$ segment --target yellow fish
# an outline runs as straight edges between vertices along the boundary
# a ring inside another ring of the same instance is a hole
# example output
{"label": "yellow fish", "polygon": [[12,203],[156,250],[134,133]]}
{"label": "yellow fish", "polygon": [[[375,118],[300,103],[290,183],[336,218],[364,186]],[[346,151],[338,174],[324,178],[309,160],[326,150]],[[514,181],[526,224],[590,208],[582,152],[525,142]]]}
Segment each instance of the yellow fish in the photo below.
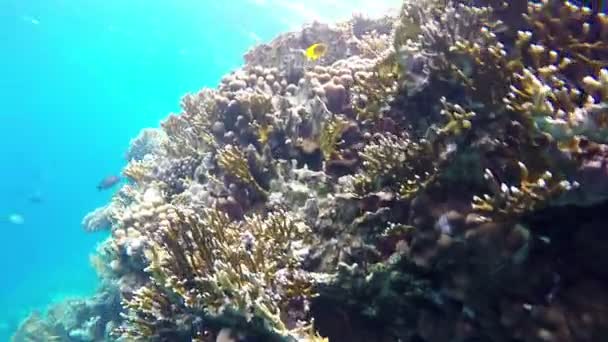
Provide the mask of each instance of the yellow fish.
{"label": "yellow fish", "polygon": [[306,49],[304,53],[307,58],[312,61],[316,61],[318,59],[322,57],[326,54],[328,47],[326,44],[322,43],[315,43]]}

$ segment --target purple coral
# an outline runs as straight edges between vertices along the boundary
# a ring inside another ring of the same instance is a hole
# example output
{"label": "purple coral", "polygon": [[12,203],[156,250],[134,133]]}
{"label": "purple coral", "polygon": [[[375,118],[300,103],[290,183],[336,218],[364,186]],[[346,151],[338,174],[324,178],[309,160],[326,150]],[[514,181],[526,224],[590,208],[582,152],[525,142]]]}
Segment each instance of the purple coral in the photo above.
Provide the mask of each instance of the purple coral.
{"label": "purple coral", "polygon": [[201,164],[201,159],[196,157],[189,156],[184,158],[166,160],[157,165],[155,172],[155,178],[161,181],[167,185],[169,193],[174,194],[182,193],[186,188],[187,181],[192,179],[197,168]]}

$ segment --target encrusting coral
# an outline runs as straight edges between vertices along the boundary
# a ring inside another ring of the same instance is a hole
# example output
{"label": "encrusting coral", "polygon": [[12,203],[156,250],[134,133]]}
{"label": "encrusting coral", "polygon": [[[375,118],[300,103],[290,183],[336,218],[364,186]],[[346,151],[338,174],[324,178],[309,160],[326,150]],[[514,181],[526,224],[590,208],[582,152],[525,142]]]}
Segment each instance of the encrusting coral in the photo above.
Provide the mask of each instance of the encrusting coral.
{"label": "encrusting coral", "polygon": [[[107,206],[89,215],[83,222],[89,230],[108,229],[112,232],[92,259],[105,284],[101,292],[120,295],[122,305],[96,321],[95,314],[85,315],[67,330],[57,320],[32,316],[15,335],[15,341],[25,341],[33,333],[69,341],[94,330],[86,340],[161,341],[492,341],[549,342],[598,341],[608,334],[608,275],[602,259],[608,192],[608,21],[605,14],[566,1],[406,0],[398,16],[373,20],[359,17],[335,26],[316,23],[251,49],[243,67],[225,76],[217,87],[184,97],[181,113],[168,116],[160,131],[146,131],[132,144],[124,174],[129,180]],[[312,62],[302,52],[318,41],[330,47],[325,56]]]}

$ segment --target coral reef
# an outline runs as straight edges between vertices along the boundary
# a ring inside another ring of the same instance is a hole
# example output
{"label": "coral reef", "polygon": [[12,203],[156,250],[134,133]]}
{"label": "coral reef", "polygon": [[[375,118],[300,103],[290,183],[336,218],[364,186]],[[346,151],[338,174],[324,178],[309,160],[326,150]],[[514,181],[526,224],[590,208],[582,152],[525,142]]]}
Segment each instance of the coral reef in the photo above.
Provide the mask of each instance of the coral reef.
{"label": "coral reef", "polygon": [[166,141],[167,137],[165,133],[158,129],[150,128],[148,129],[143,129],[137,137],[131,140],[129,148],[125,154],[125,158],[128,162],[133,160],[138,161],[143,160],[148,155],[157,155],[162,151],[161,146]]}
{"label": "coral reef", "polygon": [[44,316],[37,312],[32,313],[21,325],[18,331],[12,338],[12,342],[29,342],[50,341],[67,342],[80,341],[85,342],[99,341],[109,337],[114,328],[114,324],[119,320],[120,298],[117,293],[110,288],[104,288],[95,296],[86,300],[80,299],[70,299],[53,305],[49,308]]}
{"label": "coral reef", "polygon": [[[313,24],[251,49],[245,57],[246,64],[223,78],[217,88],[184,96],[181,113],[167,117],[161,131],[146,131],[133,142],[123,174],[129,179],[107,207],[96,210],[82,221],[87,230],[109,229],[112,235],[102,243],[92,260],[106,285],[100,292],[120,295],[121,305],[109,308],[111,315],[84,312],[75,325],[61,318],[32,316],[15,335],[16,341],[26,341],[33,334],[59,340],[122,341],[442,341],[550,342],[598,341],[608,334],[608,277],[603,256],[608,236],[603,228],[608,204],[608,22],[605,15],[566,1],[406,0],[398,16],[374,20],[358,17],[338,25]],[[306,60],[302,51],[317,41],[330,47],[326,55],[315,61]]]}
{"label": "coral reef", "polygon": [[112,220],[111,216],[112,214],[111,209],[107,206],[103,207],[100,207],[89,213],[84,217],[81,224],[85,230],[90,232],[103,230],[107,230],[111,229],[112,225]]}
{"label": "coral reef", "polygon": [[[232,223],[227,215],[217,210],[208,209],[200,215],[179,210],[171,213],[147,252],[150,262],[148,269],[153,279],[152,284],[138,289],[125,305],[128,310],[125,316],[124,335],[130,338],[155,338],[166,339],[180,332],[181,326],[176,325],[173,316],[195,316],[218,315],[228,312],[239,312],[252,317],[260,317],[266,320],[270,329],[283,333],[298,327],[298,314],[308,306],[306,300],[311,290],[311,276],[299,269],[301,250],[305,240],[310,238],[309,228],[294,221],[284,212],[271,213],[265,218],[256,215],[245,218],[242,224]],[[206,334],[202,324],[199,332],[190,327],[186,327],[193,336],[200,338]],[[178,307],[168,299],[175,296],[182,298]],[[170,335],[166,335],[167,327],[173,325]],[[284,322],[284,317],[289,317],[291,321]]]}

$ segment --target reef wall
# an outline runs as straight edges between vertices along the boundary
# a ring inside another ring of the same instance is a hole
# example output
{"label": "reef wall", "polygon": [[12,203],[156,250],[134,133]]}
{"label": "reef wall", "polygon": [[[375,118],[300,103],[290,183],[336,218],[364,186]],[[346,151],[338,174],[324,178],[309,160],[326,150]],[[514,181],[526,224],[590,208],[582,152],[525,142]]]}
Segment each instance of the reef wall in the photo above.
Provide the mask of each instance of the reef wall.
{"label": "reef wall", "polygon": [[[94,299],[64,303],[45,317],[34,315],[22,324],[13,341],[90,341],[461,341],[534,342],[601,341],[608,333],[608,234],[604,228],[608,218],[608,17],[564,1],[406,0],[400,13],[374,21],[359,17],[338,25],[311,24],[299,32],[285,34],[246,53],[246,65],[223,78],[218,88],[184,96],[181,113],[167,117],[159,130],[147,130],[134,140],[123,173],[129,180],[106,207],[96,210],[83,221],[88,230],[111,229],[111,237],[101,245],[92,260],[105,284]],[[320,41],[330,48],[320,60],[310,61],[301,51]]]}

